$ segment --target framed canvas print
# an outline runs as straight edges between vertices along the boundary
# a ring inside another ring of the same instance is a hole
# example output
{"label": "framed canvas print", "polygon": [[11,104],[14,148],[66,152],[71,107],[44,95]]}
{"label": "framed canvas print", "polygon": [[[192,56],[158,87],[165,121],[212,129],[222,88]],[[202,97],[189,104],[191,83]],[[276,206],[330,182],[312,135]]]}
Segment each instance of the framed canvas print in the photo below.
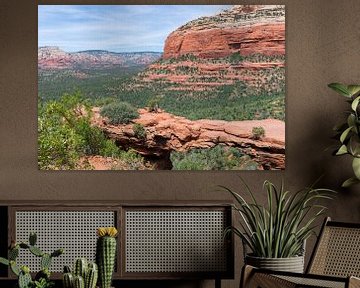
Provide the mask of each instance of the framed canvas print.
{"label": "framed canvas print", "polygon": [[38,165],[40,170],[285,170],[285,5],[38,5]]}

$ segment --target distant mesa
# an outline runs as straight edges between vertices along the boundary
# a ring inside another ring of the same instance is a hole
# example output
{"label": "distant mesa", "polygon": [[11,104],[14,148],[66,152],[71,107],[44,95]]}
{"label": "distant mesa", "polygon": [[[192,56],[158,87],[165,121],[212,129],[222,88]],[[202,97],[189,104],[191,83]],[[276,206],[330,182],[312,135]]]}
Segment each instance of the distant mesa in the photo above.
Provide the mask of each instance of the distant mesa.
{"label": "distant mesa", "polygon": [[120,53],[103,50],[90,50],[68,53],[56,46],[45,46],[38,48],[38,69],[60,69],[83,68],[110,68],[116,66],[127,67],[143,65],[147,65],[155,61],[161,57],[163,53],[155,52],[124,52]]}

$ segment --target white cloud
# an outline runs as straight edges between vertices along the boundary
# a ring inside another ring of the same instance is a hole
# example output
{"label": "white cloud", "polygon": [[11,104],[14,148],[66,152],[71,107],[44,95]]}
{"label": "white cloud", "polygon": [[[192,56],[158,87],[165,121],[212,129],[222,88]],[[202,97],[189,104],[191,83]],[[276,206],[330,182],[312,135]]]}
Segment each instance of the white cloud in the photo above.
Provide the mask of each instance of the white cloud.
{"label": "white cloud", "polygon": [[169,33],[190,20],[206,15],[212,15],[224,8],[224,5],[215,6],[207,5],[203,6],[195,5],[39,5],[39,46],[52,45],[56,45],[68,51],[98,49],[124,51],[124,49],[141,51],[143,47],[146,51],[150,46],[158,50],[162,49],[165,39]]}

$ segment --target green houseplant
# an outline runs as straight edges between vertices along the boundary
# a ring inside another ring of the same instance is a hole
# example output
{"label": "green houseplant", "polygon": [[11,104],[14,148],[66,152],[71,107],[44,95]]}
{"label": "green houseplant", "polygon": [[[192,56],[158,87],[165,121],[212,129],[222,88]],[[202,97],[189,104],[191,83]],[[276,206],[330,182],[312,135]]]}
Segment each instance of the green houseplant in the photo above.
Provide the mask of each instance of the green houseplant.
{"label": "green houseplant", "polygon": [[220,186],[233,196],[235,200],[233,207],[240,217],[239,223],[240,227],[229,227],[226,231],[226,233],[232,232],[243,241],[244,247],[248,247],[251,253],[245,255],[245,263],[254,266],[274,270],[282,270],[294,272],[303,272],[304,262],[304,246],[305,242],[314,232],[316,226],[315,222],[324,212],[326,207],[318,204],[318,200],[325,199],[331,199],[331,196],[334,191],[326,189],[305,188],[295,193],[290,193],[290,191],[285,191],[283,183],[279,189],[269,181],[265,181],[264,186],[267,196],[267,201],[266,205],[261,205],[256,199],[250,188],[244,183],[246,192],[252,201],[246,201],[245,198],[238,193],[226,187]]}
{"label": "green houseplant", "polygon": [[[54,284],[50,279],[50,266],[54,257],[58,257],[64,253],[64,249],[58,249],[50,253],[45,253],[36,245],[37,241],[37,235],[34,233],[30,233],[29,239],[29,243],[21,242],[17,243],[13,243],[9,249],[8,254],[8,259],[0,257],[0,263],[5,265],[10,266],[11,271],[18,277],[18,288],[51,288]],[[27,265],[20,266],[16,261],[21,249],[27,250],[33,255],[40,258],[40,264],[41,270],[36,274],[33,280],[30,273],[30,269]]]}
{"label": "green houseplant", "polygon": [[339,147],[334,151],[334,155],[340,156],[348,154],[353,158],[352,162],[352,166],[354,174],[354,177],[352,177],[343,182],[342,186],[346,187],[350,186],[354,184],[360,183],[360,103],[360,85],[346,85],[339,83],[332,83],[328,85],[328,86],[339,94],[347,98],[347,102],[350,104],[351,108],[346,112],[347,116],[346,122],[342,123],[333,128],[337,134],[337,138],[339,139],[340,143]]}

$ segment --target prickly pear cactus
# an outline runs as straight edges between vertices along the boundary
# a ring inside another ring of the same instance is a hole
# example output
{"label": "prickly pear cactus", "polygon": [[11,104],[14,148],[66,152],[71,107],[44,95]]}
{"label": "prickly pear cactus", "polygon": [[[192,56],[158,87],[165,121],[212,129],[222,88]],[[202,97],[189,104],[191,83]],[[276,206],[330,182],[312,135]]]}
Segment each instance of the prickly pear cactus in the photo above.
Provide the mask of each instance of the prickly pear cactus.
{"label": "prickly pear cactus", "polygon": [[99,283],[100,288],[110,288],[111,286],[112,277],[114,269],[116,254],[116,245],[117,247],[116,241],[117,231],[115,227],[108,227],[104,228],[98,228],[97,233],[98,237],[96,251],[96,259],[98,267],[99,273]]}
{"label": "prickly pear cactus", "polygon": [[35,232],[31,232],[29,236],[29,243],[31,246],[35,246],[37,241],[37,234]]}
{"label": "prickly pear cactus", "polygon": [[23,266],[19,274],[18,283],[19,288],[28,288],[31,283],[32,283],[32,279],[30,274],[30,270],[27,266]]}
{"label": "prickly pear cactus", "polygon": [[20,268],[19,268],[14,260],[11,260],[9,263],[10,267],[12,271],[15,275],[19,276],[20,272],[21,272]]}
{"label": "prickly pear cactus", "polygon": [[41,269],[45,269],[45,268],[49,269],[52,261],[52,258],[50,254],[45,253],[41,258],[41,264],[40,262],[41,268]]}
{"label": "prickly pear cactus", "polygon": [[9,250],[8,253],[9,260],[11,260],[15,261],[19,254],[19,246],[15,246],[15,247]]}
{"label": "prickly pear cactus", "polygon": [[51,273],[50,273],[49,269],[45,268],[41,270],[35,275],[35,279],[36,281],[40,281],[42,279],[49,280],[50,278]]}
{"label": "prickly pear cactus", "polygon": [[30,252],[34,255],[38,257],[42,257],[44,253],[45,252],[41,251],[41,249],[35,246],[30,246],[29,249]]}
{"label": "prickly pear cactus", "polygon": [[64,253],[64,249],[59,249],[55,250],[55,251],[51,253],[51,257],[57,257],[63,254]]}
{"label": "prickly pear cactus", "polygon": [[2,257],[0,257],[0,263],[8,266],[10,263],[10,261],[9,260]]}
{"label": "prickly pear cactus", "polygon": [[[50,254],[44,252],[36,246],[37,237],[35,233],[30,233],[29,240],[29,244],[23,242],[17,243],[12,239],[8,254],[8,259],[0,257],[0,263],[10,266],[11,271],[18,277],[18,284],[19,288],[40,287],[41,283],[45,283],[44,285],[51,285],[50,277],[50,273],[49,269],[51,264],[52,258],[59,256],[64,253],[63,249],[59,249]],[[35,281],[32,280],[29,267],[25,266],[19,267],[16,262],[16,260],[19,255],[19,250],[21,249],[28,250],[29,252],[38,257],[41,257],[41,264],[40,262],[41,270],[35,275]]]}

